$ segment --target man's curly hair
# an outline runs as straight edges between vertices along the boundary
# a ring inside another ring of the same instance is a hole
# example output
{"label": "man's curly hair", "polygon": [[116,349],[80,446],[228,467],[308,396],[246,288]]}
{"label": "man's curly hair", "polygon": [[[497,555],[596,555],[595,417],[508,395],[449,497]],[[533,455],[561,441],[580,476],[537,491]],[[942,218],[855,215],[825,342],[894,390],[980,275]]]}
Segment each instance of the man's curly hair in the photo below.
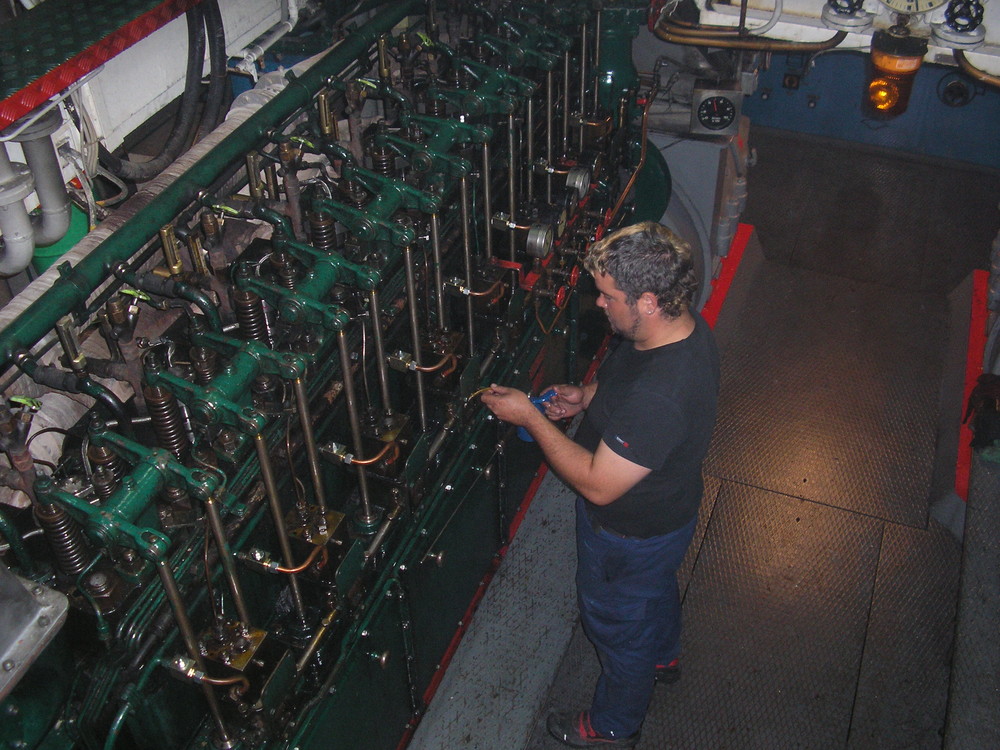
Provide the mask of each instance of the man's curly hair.
{"label": "man's curly hair", "polygon": [[660,309],[666,317],[676,318],[691,305],[698,286],[690,245],[671,230],[655,222],[647,221],[618,230],[591,246],[584,260],[584,266],[592,274],[605,274],[613,278],[617,287],[625,293],[628,304],[635,304],[642,293],[649,292],[656,297]]}

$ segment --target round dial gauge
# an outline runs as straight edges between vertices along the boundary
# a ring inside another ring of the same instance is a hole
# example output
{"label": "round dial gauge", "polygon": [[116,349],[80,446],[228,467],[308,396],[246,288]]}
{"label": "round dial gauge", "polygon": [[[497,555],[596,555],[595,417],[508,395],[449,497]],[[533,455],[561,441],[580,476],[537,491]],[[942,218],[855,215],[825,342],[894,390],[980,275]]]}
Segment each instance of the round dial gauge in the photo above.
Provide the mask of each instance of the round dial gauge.
{"label": "round dial gauge", "polygon": [[736,106],[730,98],[720,95],[706,97],[699,105],[697,111],[697,117],[700,124],[708,130],[723,130],[732,124],[736,116]]}
{"label": "round dial gauge", "polygon": [[944,5],[949,0],[880,0],[884,5],[899,13],[909,15],[925,13],[936,9]]}

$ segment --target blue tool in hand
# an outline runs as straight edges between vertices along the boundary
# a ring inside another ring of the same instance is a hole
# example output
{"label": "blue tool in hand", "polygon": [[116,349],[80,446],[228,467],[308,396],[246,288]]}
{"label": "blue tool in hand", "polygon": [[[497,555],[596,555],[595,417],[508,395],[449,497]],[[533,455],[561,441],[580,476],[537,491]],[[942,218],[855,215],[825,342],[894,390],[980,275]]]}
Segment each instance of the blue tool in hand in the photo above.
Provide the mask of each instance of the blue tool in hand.
{"label": "blue tool in hand", "polygon": [[[544,414],[545,410],[545,404],[558,394],[554,389],[549,389],[543,393],[529,399],[535,406],[538,410]],[[523,427],[518,427],[517,432],[518,437],[523,441],[528,442],[534,442],[533,438],[527,430]]]}

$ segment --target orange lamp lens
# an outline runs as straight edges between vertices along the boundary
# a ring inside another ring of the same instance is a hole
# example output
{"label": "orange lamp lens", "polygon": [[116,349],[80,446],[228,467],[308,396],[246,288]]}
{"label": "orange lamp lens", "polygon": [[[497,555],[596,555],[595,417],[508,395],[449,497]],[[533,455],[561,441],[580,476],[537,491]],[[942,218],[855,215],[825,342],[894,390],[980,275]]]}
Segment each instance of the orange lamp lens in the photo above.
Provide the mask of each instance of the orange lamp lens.
{"label": "orange lamp lens", "polygon": [[869,84],[869,102],[877,111],[885,111],[890,110],[898,103],[900,93],[898,87],[892,82],[880,77],[876,77]]}

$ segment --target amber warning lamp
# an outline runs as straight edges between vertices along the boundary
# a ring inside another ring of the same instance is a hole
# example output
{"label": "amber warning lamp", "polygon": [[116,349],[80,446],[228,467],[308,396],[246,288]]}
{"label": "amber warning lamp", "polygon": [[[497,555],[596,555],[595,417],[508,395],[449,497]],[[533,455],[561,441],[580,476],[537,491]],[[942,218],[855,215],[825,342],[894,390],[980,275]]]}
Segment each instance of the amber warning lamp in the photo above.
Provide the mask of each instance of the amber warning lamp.
{"label": "amber warning lamp", "polygon": [[871,53],[872,69],[867,91],[868,108],[878,117],[889,118],[897,116],[906,111],[914,79],[926,53],[928,45],[926,39],[909,35],[909,30],[904,26],[894,26],[887,31],[877,30],[872,38]]}

